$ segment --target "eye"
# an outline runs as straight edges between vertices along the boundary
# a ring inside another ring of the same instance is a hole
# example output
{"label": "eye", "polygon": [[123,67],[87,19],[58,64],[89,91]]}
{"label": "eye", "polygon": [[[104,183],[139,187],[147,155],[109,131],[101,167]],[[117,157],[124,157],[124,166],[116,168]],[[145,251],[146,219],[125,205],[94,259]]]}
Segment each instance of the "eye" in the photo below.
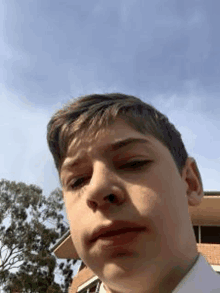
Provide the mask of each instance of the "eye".
{"label": "eye", "polygon": [[150,163],[152,161],[146,160],[134,160],[136,161],[132,161],[121,166],[120,167],[119,169],[130,169],[128,168],[133,169],[140,169],[140,168],[145,166],[145,165]]}
{"label": "eye", "polygon": [[72,190],[82,187],[85,183],[85,181],[89,178],[85,177],[81,177],[76,179],[75,179],[71,181],[68,187],[72,189]]}

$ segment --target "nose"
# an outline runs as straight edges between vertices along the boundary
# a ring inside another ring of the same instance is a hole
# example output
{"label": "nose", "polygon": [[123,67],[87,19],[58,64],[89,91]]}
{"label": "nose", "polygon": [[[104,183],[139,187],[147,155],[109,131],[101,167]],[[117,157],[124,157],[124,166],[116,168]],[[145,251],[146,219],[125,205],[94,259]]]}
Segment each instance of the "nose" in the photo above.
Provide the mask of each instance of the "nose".
{"label": "nose", "polygon": [[125,199],[125,192],[123,182],[119,176],[117,175],[115,171],[107,167],[107,165],[101,162],[97,162],[94,165],[92,178],[91,178],[89,186],[87,189],[87,204],[94,209],[95,208],[99,208],[105,205],[119,205],[123,203]]}

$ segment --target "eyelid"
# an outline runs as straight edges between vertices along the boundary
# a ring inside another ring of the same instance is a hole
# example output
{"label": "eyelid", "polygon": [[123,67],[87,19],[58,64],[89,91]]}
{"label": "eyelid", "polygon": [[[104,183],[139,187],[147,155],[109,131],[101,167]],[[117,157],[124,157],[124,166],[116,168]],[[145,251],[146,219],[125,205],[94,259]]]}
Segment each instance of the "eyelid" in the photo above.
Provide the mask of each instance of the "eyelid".
{"label": "eyelid", "polygon": [[127,166],[131,165],[133,163],[137,163],[137,166],[133,165],[135,166],[131,166],[131,168],[134,167],[141,167],[147,164],[152,162],[153,161],[148,159],[142,160],[144,159],[136,159],[128,161],[127,162],[121,165],[120,165],[119,169],[125,168]]}
{"label": "eyelid", "polygon": [[118,161],[118,163],[119,163],[123,164],[124,162],[124,164],[129,163],[135,162],[138,161],[138,162],[141,161],[146,161],[146,162],[151,160],[149,159],[148,159],[145,157],[141,156],[140,158],[140,156],[138,157],[126,158]]}
{"label": "eyelid", "polygon": [[[74,178],[70,179],[67,185],[68,190],[70,188],[73,190],[77,190],[75,189],[81,188],[82,184],[84,187],[85,181],[90,177],[86,176],[85,176],[81,175],[83,176],[78,176]],[[78,184],[77,185],[73,187],[74,184],[79,180],[82,179],[84,180]]]}
{"label": "eyelid", "polygon": [[[117,162],[118,167],[116,168],[121,169],[122,169],[126,167],[126,165],[127,165],[138,162],[137,163],[137,165],[140,164],[144,164],[141,166],[139,166],[139,168],[144,167],[144,165],[148,164],[152,162],[152,160],[141,157],[143,158],[139,158],[135,157],[129,160],[125,159],[119,162]],[[63,186],[67,188],[69,188],[70,184],[74,183],[75,182],[79,179],[89,177],[88,174],[80,174],[82,175],[74,176],[76,177],[71,176],[65,180]],[[132,166],[131,167],[132,169]],[[138,169],[138,166],[137,167]]]}
{"label": "eyelid", "polygon": [[64,187],[68,188],[72,183],[73,182],[74,182],[83,177],[85,176],[81,175],[82,176],[75,176],[77,177],[69,176],[69,178],[67,178],[63,185]]}
{"label": "eyelid", "polygon": [[[88,166],[82,166],[82,165],[78,167],[76,171],[75,169],[69,171],[67,175],[66,173],[66,179],[64,175],[63,186],[64,187],[68,187],[70,183],[71,182],[75,179],[76,180],[82,177],[87,177],[90,173],[91,175],[92,170],[90,166],[88,170]],[[86,171],[85,169],[86,167]]]}

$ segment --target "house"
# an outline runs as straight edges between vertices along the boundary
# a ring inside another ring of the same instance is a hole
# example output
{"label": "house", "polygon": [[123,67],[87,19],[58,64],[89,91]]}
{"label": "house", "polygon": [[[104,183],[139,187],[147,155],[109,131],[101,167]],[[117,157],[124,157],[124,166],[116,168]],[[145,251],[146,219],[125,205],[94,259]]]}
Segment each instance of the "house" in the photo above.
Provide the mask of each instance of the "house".
{"label": "house", "polygon": [[[205,195],[200,205],[196,207],[190,207],[189,209],[197,241],[198,250],[205,256],[207,260],[212,266],[214,270],[220,273],[220,191],[208,191],[204,192],[204,196]],[[100,282],[99,278],[82,262],[79,268],[77,273],[74,277],[69,291],[71,293],[79,292],[80,293],[86,293],[99,292]],[[53,251],[57,257],[65,259],[70,258],[74,258],[73,249],[73,244],[71,239],[70,232],[67,232],[57,243],[53,248]]]}

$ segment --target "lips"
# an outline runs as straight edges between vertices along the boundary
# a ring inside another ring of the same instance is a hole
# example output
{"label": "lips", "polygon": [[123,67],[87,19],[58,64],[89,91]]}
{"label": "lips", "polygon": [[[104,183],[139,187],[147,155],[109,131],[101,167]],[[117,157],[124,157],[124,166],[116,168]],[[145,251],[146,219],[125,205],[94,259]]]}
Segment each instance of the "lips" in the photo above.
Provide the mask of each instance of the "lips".
{"label": "lips", "polygon": [[90,238],[90,242],[94,242],[100,238],[104,239],[108,239],[108,237],[111,237],[129,232],[140,232],[146,230],[146,227],[141,226],[127,221],[117,221],[108,225],[102,226],[97,226],[91,234]]}

